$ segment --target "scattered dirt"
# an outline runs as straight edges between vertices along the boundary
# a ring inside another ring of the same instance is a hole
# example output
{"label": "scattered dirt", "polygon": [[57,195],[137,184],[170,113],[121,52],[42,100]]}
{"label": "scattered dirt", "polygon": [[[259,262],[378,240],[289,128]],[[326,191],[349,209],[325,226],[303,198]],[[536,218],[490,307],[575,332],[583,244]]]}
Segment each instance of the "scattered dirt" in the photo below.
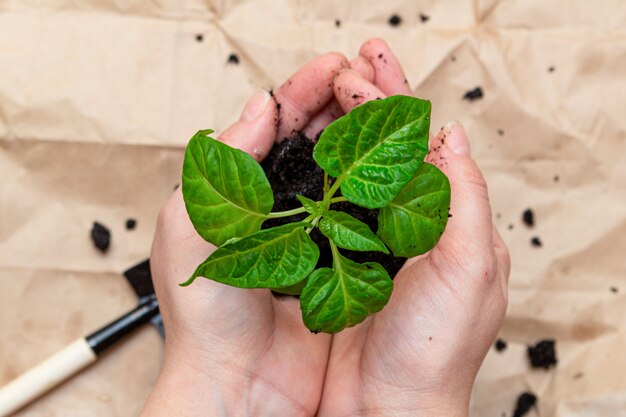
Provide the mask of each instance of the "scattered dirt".
{"label": "scattered dirt", "polygon": [[196,41],[198,42],[202,42],[204,38],[203,35],[204,34],[197,34],[195,37]]}
{"label": "scattered dirt", "polygon": [[555,67],[554,66],[550,66],[549,68],[548,66],[548,72],[552,73],[553,72],[555,71]]}
{"label": "scattered dirt", "polygon": [[542,247],[542,242],[538,236],[535,236],[531,238],[531,245],[534,247]]}
{"label": "scattered dirt", "polygon": [[[299,194],[319,202],[323,197],[323,171],[311,157],[315,142],[300,133],[293,137],[275,145],[266,159],[261,164],[266,174],[274,192],[275,202],[272,212],[283,211],[299,207],[302,205],[295,196]],[[350,251],[341,249],[341,253],[356,262],[378,262],[387,270],[392,278],[405,262],[406,258],[398,258],[379,252],[362,252]],[[374,232],[377,228],[377,222],[378,210],[371,210],[357,206],[348,202],[342,202],[332,205],[332,209],[345,212],[366,223]],[[318,245],[320,249],[320,256],[317,267],[330,267],[332,263],[332,256],[327,238],[320,233],[318,228],[311,231],[311,237]],[[263,228],[272,227],[304,219],[307,214],[301,214],[294,216],[268,220],[263,224]]]}
{"label": "scattered dirt", "polygon": [[399,15],[395,14],[394,14],[389,18],[388,22],[392,27],[396,27],[400,25],[402,23],[402,19]]}
{"label": "scattered dirt", "polygon": [[125,224],[126,230],[134,230],[136,227],[137,223],[136,219],[132,218],[128,218]]}
{"label": "scattered dirt", "polygon": [[529,392],[525,392],[520,394],[517,400],[516,406],[513,412],[513,417],[522,417],[526,415],[530,409],[534,407],[537,401],[537,397],[533,394]]}
{"label": "scattered dirt", "polygon": [[558,361],[556,354],[555,344],[555,340],[551,339],[540,340],[535,346],[529,346],[527,351],[531,364],[532,368],[543,368],[547,370],[549,368],[557,365]]}
{"label": "scattered dirt", "polygon": [[522,219],[525,225],[529,227],[533,227],[535,223],[534,218],[534,212],[531,208],[527,208],[523,213],[522,215]]}
{"label": "scattered dirt", "polygon": [[500,338],[498,339],[497,339],[494,346],[497,352],[503,352],[507,347],[507,342],[504,340]]}
{"label": "scattered dirt", "polygon": [[341,21],[340,19],[336,19],[335,21],[335,25],[336,27],[340,27],[342,22]]}
{"label": "scattered dirt", "polygon": [[423,13],[420,13],[419,17],[421,22],[424,23],[428,22],[430,20],[430,16],[427,15]]}
{"label": "scattered dirt", "polygon": [[473,89],[468,91],[467,91],[463,97],[463,99],[469,100],[470,101],[474,101],[482,98],[483,96],[483,92],[481,87],[478,86]]}
{"label": "scattered dirt", "polygon": [[237,54],[233,53],[231,53],[228,58],[227,63],[230,64],[238,65],[240,62],[239,56]]}
{"label": "scattered dirt", "polygon": [[94,220],[91,232],[91,237],[95,246],[102,252],[105,253],[108,249],[110,245],[110,232],[108,228],[102,224]]}

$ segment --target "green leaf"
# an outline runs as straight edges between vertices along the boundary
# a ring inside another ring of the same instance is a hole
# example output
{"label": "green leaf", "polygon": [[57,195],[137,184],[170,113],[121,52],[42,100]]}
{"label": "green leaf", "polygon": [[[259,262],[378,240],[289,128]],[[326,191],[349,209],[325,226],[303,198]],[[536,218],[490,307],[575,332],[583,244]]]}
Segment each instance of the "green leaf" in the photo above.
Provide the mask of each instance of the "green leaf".
{"label": "green leaf", "polygon": [[421,165],[428,149],[430,113],[431,105],[429,101],[403,96],[394,96],[385,99],[371,101],[355,108],[350,113],[330,124],[323,132],[314,149],[313,156],[315,160],[330,176],[335,177],[340,182],[342,195],[355,204],[369,208],[380,208],[392,201]]}
{"label": "green leaf", "polygon": [[399,195],[387,206],[380,210],[378,218],[378,234],[391,249],[395,256],[412,257],[425,253],[435,246],[443,232],[447,223],[450,204],[450,186],[447,177],[434,165],[424,163],[408,184],[404,187]]}
{"label": "green leaf", "polygon": [[393,282],[384,268],[378,263],[370,262],[363,264],[359,264],[341,256],[337,252],[335,258],[333,269],[323,268],[316,270],[309,276],[308,281],[300,297],[300,302],[304,324],[312,331],[319,332],[336,333],[347,327],[353,326],[361,322],[371,314],[379,311],[387,304],[393,288]]}
{"label": "green leaf", "polygon": [[206,240],[218,246],[232,238],[245,236],[258,231],[274,203],[273,194],[269,183],[260,165],[247,153],[224,144],[209,137],[211,130],[200,131],[190,140],[186,150],[183,168],[182,190],[186,208],[192,223],[199,234]]}
{"label": "green leaf", "polygon": [[319,206],[318,203],[306,197],[299,194],[297,194],[296,197],[302,204],[306,211],[311,214],[317,214],[319,210]]}
{"label": "green leaf", "polygon": [[274,288],[273,291],[282,294],[299,296],[302,292],[308,280],[306,279],[305,279],[301,281],[300,282],[288,287],[278,288]]}
{"label": "green leaf", "polygon": [[357,251],[379,251],[388,254],[389,252],[383,243],[371,230],[366,224],[346,213],[332,210],[328,210],[323,216],[319,224],[320,231],[327,237],[332,240],[335,245],[341,248]]}
{"label": "green leaf", "polygon": [[195,271],[190,279],[181,285],[185,286],[190,284],[199,276],[237,287],[248,288],[278,288],[291,286],[305,279],[314,268],[319,257],[319,249],[309,236],[304,230],[305,223],[292,223],[260,231],[229,244],[221,247],[211,254]]}

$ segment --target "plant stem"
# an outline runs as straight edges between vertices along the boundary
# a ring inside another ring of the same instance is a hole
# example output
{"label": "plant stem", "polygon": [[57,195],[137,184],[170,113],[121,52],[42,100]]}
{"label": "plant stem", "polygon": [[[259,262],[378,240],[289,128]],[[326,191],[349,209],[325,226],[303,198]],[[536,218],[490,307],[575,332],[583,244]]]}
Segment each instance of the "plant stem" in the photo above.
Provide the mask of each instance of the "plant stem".
{"label": "plant stem", "polygon": [[330,202],[330,204],[342,202],[348,201],[345,197],[341,196],[339,196],[337,197],[331,198],[329,202]]}
{"label": "plant stem", "polygon": [[312,225],[312,227],[308,228],[306,231],[307,234],[311,234],[310,233],[315,227],[319,221],[321,217],[322,216],[316,216],[311,223]]}
{"label": "plant stem", "polygon": [[329,188],[329,184],[328,175],[326,171],[324,171],[324,179],[323,192],[325,193],[327,192]]}
{"label": "plant stem", "polygon": [[303,207],[302,207],[294,209],[280,212],[276,212],[270,213],[266,215],[266,218],[277,218],[286,217],[306,212],[306,209]]}

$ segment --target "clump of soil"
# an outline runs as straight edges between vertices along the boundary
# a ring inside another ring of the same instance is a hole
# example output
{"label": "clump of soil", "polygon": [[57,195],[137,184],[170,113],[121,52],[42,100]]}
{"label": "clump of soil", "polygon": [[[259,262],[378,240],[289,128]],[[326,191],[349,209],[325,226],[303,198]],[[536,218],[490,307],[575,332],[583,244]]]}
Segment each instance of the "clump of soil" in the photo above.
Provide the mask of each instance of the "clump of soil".
{"label": "clump of soil", "polygon": [[197,34],[196,37],[196,41],[198,42],[202,42],[204,38],[203,35],[204,34]]}
{"label": "clump of soil", "polygon": [[96,248],[103,252],[103,253],[107,251],[110,245],[110,232],[108,228],[102,224],[94,220],[91,232],[91,237]]}
{"label": "clump of soil", "polygon": [[496,351],[501,352],[503,352],[507,347],[507,342],[504,340],[500,338],[496,340],[495,347]]}
{"label": "clump of soil", "polygon": [[340,19],[336,19],[335,21],[335,25],[336,27],[340,27],[341,25],[341,21]]}
{"label": "clump of soil", "polygon": [[534,212],[531,208],[527,208],[523,213],[522,215],[522,219],[525,224],[529,227],[533,227],[535,223],[534,218]]}
{"label": "clump of soil", "polygon": [[534,407],[537,401],[537,397],[533,394],[528,392],[524,392],[519,396],[517,400],[516,407],[513,413],[513,417],[521,417],[525,416],[532,407]]}
{"label": "clump of soil", "polygon": [[395,14],[389,18],[388,22],[392,27],[396,27],[400,25],[402,21],[401,17],[399,15]]}
{"label": "clump of soil", "polygon": [[534,247],[542,247],[542,242],[538,236],[536,236],[531,238],[531,245]]}
{"label": "clump of soil", "polygon": [[[300,133],[293,137],[275,145],[265,160],[261,164],[273,190],[275,202],[272,212],[283,211],[301,207],[301,203],[296,198],[297,193],[318,202],[323,199],[323,171],[313,159],[312,154],[315,142]],[[379,252],[361,252],[351,251],[340,249],[343,255],[356,262],[378,262],[386,269],[392,278],[403,265],[407,258],[398,258]],[[367,224],[374,232],[377,228],[377,222],[378,210],[372,210],[357,206],[347,201],[331,205],[331,209],[345,212]],[[317,228],[311,232],[311,237],[318,245],[320,249],[320,256],[316,268],[332,266],[332,256],[328,240]],[[292,222],[302,220],[307,217],[307,213],[299,215],[268,220],[263,224],[263,228],[273,227]]]}
{"label": "clump of soil", "polygon": [[423,13],[420,13],[419,17],[421,22],[424,23],[426,23],[430,18],[431,17]]}
{"label": "clump of soil", "polygon": [[238,65],[240,61],[239,57],[237,54],[233,53],[231,53],[228,58],[227,63],[230,64]]}
{"label": "clump of soil", "polygon": [[134,230],[136,227],[137,223],[136,219],[132,218],[128,218],[125,223],[126,230]]}
{"label": "clump of soil", "polygon": [[556,366],[558,362],[555,347],[555,340],[551,339],[540,340],[535,346],[529,346],[527,350],[530,361],[533,368],[541,368],[548,369],[553,366]]}
{"label": "clump of soil", "polygon": [[469,100],[470,101],[474,101],[482,98],[483,97],[483,93],[482,88],[478,86],[471,90],[467,91],[463,97],[463,99]]}

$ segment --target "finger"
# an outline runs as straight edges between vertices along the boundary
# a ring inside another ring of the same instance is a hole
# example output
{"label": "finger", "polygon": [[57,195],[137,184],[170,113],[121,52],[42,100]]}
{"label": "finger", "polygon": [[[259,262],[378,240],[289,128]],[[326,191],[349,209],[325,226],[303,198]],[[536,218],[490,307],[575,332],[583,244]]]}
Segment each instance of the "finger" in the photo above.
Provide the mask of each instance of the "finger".
{"label": "finger", "polygon": [[276,122],[278,115],[276,105],[270,93],[264,90],[259,90],[250,98],[241,115],[240,120],[232,125],[219,135],[218,139],[232,147],[240,149],[249,154],[258,161],[263,160],[267,155],[271,149],[275,141],[276,135]]}
{"label": "finger", "polygon": [[413,93],[409,85],[403,70],[398,60],[384,40],[378,38],[374,38],[365,42],[360,49],[359,55],[369,61],[375,71],[374,84],[388,96],[397,95],[407,95],[411,96]]}
{"label": "finger", "polygon": [[[323,129],[338,118],[344,115],[344,111],[339,104],[336,99],[332,99],[317,115],[312,118],[308,126],[304,130],[305,136],[315,139]],[[357,72],[366,80],[372,84],[374,77],[374,69],[368,61],[361,57],[358,57],[349,62],[350,68]]]}
{"label": "finger", "polygon": [[375,72],[374,68],[367,59],[360,56],[350,61],[350,68],[358,73],[366,80],[373,84],[375,76]]}
{"label": "finger", "polygon": [[345,114],[338,102],[333,98],[322,111],[312,118],[308,126],[303,131],[306,137],[313,139],[317,138],[320,132],[335,120]]}
{"label": "finger", "polygon": [[292,76],[278,89],[274,93],[275,100],[280,106],[277,140],[280,141],[295,132],[301,130],[308,125],[312,117],[322,110],[330,101],[333,97],[333,79],[340,69],[348,67],[348,61],[344,56],[338,53],[328,53],[312,60]]}
{"label": "finger", "polygon": [[462,256],[469,259],[458,259],[459,263],[471,259],[485,259],[494,251],[492,229],[491,211],[486,183],[478,167],[470,155],[470,145],[463,127],[457,122],[452,122],[443,127],[437,135],[425,160],[439,167],[448,177],[451,189],[451,195],[450,218],[444,233],[439,243],[435,248],[455,256]]}
{"label": "finger", "polygon": [[382,91],[362,77],[359,73],[351,69],[343,69],[338,74],[334,82],[334,90],[336,98],[343,111],[347,113],[352,110],[356,106],[375,99],[385,98],[386,96]]}

